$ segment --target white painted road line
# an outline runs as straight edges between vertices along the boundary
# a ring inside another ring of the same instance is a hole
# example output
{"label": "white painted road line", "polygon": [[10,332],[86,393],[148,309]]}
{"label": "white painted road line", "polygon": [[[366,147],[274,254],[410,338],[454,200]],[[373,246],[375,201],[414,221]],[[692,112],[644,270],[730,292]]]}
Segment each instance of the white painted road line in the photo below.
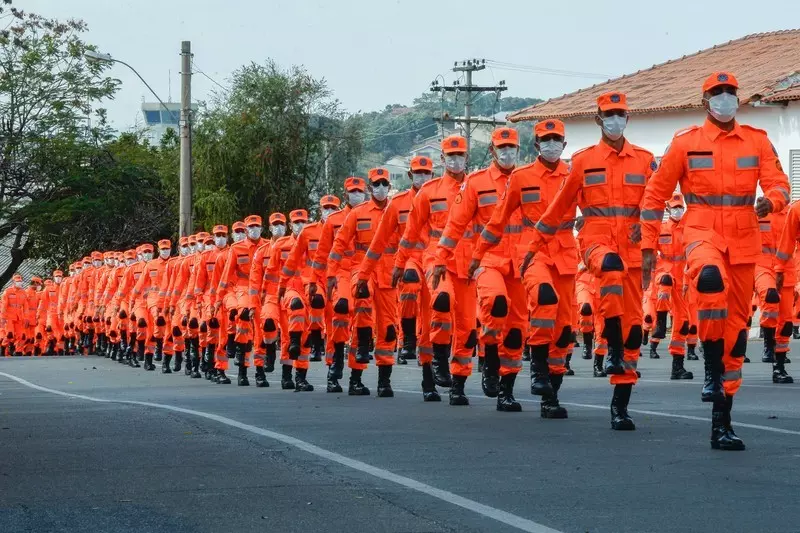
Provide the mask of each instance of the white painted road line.
{"label": "white painted road line", "polygon": [[47,393],[98,403],[116,403],[151,407],[200,417],[281,442],[321,458],[353,469],[433,497],[475,513],[529,533],[561,533],[559,531],[516,515],[423,483],[339,454],[287,435],[240,422],[220,415],[162,404],[129,400],[105,399],[61,391],[44,387],[7,373],[0,372],[0,375],[15,381],[27,387]]}

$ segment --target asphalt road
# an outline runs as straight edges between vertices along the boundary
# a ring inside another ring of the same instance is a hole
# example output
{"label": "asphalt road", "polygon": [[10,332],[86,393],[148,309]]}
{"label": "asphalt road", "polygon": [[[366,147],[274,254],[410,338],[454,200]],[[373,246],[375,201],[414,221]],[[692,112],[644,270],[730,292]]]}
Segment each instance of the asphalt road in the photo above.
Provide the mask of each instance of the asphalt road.
{"label": "asphalt road", "polygon": [[[541,420],[537,399],[529,395],[527,369],[520,378],[517,397],[523,401],[523,413],[497,413],[492,400],[482,396],[476,375],[468,383],[471,406],[464,408],[422,403],[417,366],[395,367],[395,399],[375,398],[375,368],[366,373],[365,383],[374,390],[371,398],[324,393],[324,365],[314,362],[308,376],[318,390],[307,394],[280,390],[274,373],[270,389],[217,385],[185,377],[131,369],[98,357],[0,358],[0,532],[224,532],[269,531],[292,532],[497,532],[501,531],[624,532],[800,532],[800,385],[772,385],[770,365],[760,363],[758,342],[750,342],[744,384],[734,405],[734,426],[749,448],[742,453],[710,450],[710,406],[699,401],[702,361],[686,363],[697,374],[694,382],[669,382],[669,358],[641,360],[642,381],[634,390],[630,408],[638,429],[630,433],[610,430],[608,407],[611,391],[608,380],[591,377],[590,362],[573,358],[576,376],[566,378],[560,399],[569,409],[569,420]],[[788,371],[800,370],[800,358]]]}

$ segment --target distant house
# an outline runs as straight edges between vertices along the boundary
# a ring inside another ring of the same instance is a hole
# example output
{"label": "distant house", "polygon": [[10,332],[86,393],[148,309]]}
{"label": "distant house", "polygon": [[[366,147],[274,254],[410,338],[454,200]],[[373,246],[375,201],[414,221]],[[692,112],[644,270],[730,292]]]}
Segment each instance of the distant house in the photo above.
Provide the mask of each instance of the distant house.
{"label": "distant house", "polygon": [[[23,261],[14,273],[18,273],[22,275],[23,279],[27,285],[33,275],[40,275],[43,279],[48,278],[51,272],[46,261],[40,260],[27,259]],[[10,251],[13,245],[17,234],[13,232],[0,241],[0,273],[5,272],[12,260]],[[10,279],[2,288],[3,290],[11,284]],[[22,245],[25,242],[23,237]]]}
{"label": "distant house", "polygon": [[576,150],[599,142],[600,131],[594,120],[597,96],[608,91],[619,91],[627,94],[631,117],[625,135],[631,142],[651,151],[660,159],[678,130],[704,122],[706,114],[701,105],[701,86],[706,77],[713,72],[723,70],[734,72],[739,82],[740,108],[737,117],[738,121],[766,130],[791,181],[793,201],[800,199],[800,30],[786,30],[751,35],[596,85],[546,101],[513,113],[508,117],[511,122],[538,121],[550,118],[559,118],[565,121],[568,144],[563,156],[568,159]]}

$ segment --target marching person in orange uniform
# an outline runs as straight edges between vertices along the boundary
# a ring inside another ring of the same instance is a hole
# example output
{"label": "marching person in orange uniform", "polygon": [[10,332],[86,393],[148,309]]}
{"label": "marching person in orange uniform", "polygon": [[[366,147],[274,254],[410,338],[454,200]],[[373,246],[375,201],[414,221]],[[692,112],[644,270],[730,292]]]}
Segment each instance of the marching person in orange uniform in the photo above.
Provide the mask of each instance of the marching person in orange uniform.
{"label": "marching person in orange uniform", "polygon": [[103,253],[103,265],[98,269],[97,280],[94,292],[94,297],[96,308],[96,318],[95,325],[97,333],[97,349],[98,355],[110,357],[110,343],[108,337],[108,330],[105,318],[105,303],[104,298],[106,286],[108,285],[114,264],[113,257],[115,252],[108,251]]}
{"label": "marching person in orange uniform", "polygon": [[[129,365],[134,368],[139,368],[139,353],[144,360],[144,342],[139,343],[139,316],[137,316],[137,299],[133,293],[134,288],[144,276],[146,265],[153,257],[153,245],[146,243],[136,248],[137,262],[131,266],[118,293],[119,297],[119,316],[121,320],[129,319],[129,327],[128,331],[129,337],[126,359]],[[138,345],[143,346],[140,352]]]}
{"label": "marching person in orange uniform", "polygon": [[24,312],[25,343],[23,352],[25,356],[40,355],[36,341],[36,332],[38,324],[37,318],[38,308],[41,297],[42,279],[38,276],[32,276],[29,285],[25,290],[26,295]]}
{"label": "marching person in orange uniform", "polygon": [[[508,315],[530,316],[530,328],[527,342],[531,347],[531,393],[542,397],[540,411],[542,418],[568,418],[567,410],[558,403],[558,393],[567,370],[566,358],[572,349],[572,326],[574,319],[575,283],[578,259],[574,235],[575,205],[565,211],[554,232],[556,237],[548,242],[546,248],[540,248],[533,259],[527,256],[529,243],[536,238],[534,225],[553,201],[569,173],[568,167],[560,158],[566,143],[564,123],[559,120],[551,119],[538,122],[534,129],[534,142],[540,155],[533,163],[514,170],[507,179],[507,185],[497,180],[496,189],[505,191],[481,234],[470,271],[475,271],[479,260],[484,267],[494,264],[506,269],[503,274],[507,295],[498,294],[493,298],[511,299],[511,308],[516,307],[515,297],[524,295],[513,276],[517,271],[516,264],[526,262],[528,266],[523,275],[524,290],[527,295],[526,311],[511,311]],[[498,410],[521,410],[510,408],[513,404],[513,380],[498,397]],[[482,303],[483,312],[481,320],[485,327],[500,315],[493,308],[491,313],[486,313],[488,305]],[[476,176],[468,177],[467,189],[488,190],[488,184],[473,182]],[[501,366],[501,387],[511,372],[510,364]],[[486,343],[486,369],[491,367],[490,350],[492,344]],[[506,324],[505,346],[509,348],[512,332]],[[478,298],[486,290],[478,276]],[[504,356],[517,361],[518,353],[505,351]],[[522,229],[522,238],[511,240],[517,228]],[[496,286],[502,279],[497,277],[486,281]],[[497,255],[491,259],[485,254],[496,250]],[[499,402],[504,393],[506,397],[504,405]],[[517,260],[512,266],[509,259],[513,257]],[[499,260],[506,257],[506,265]]]}
{"label": "marching person in orange uniform", "polygon": [[685,210],[683,197],[680,193],[676,193],[665,203],[670,213],[666,224],[662,225],[657,244],[658,260],[653,286],[657,292],[655,326],[650,345],[650,358],[658,358],[657,345],[666,335],[668,314],[672,311],[673,323],[669,352],[672,357],[672,367],[670,379],[674,380],[685,379],[693,379],[693,373],[686,370],[684,366],[684,360],[686,352],[686,337],[689,333],[690,327],[687,304],[682,289],[684,282],[685,260],[682,218]]}
{"label": "marching person in orange uniform", "polygon": [[[497,410],[511,412],[521,411],[521,405],[514,399],[513,390],[517,373],[521,370],[525,323],[527,319],[524,291],[519,275],[519,268],[522,258],[517,248],[522,230],[522,215],[512,210],[507,215],[507,225],[484,234],[485,242],[494,246],[491,251],[475,250],[466,275],[476,280],[478,316],[481,326],[478,340],[484,349],[484,361],[482,385],[485,395],[497,398]],[[493,159],[489,167],[472,173],[465,180],[450,209],[449,216],[437,249],[437,260],[433,275],[435,285],[446,272],[446,263],[451,257],[458,242],[465,240],[475,243],[489,221],[516,165],[519,148],[518,132],[512,128],[502,127],[494,130],[490,149]]]}
{"label": "marching person in orange uniform", "polygon": [[[449,404],[457,406],[470,405],[464,391],[465,383],[472,370],[473,351],[477,344],[476,319],[476,293],[467,274],[472,242],[470,238],[460,239],[445,265],[445,275],[436,281],[433,276],[434,267],[440,261],[437,257],[438,244],[448,219],[448,214],[466,178],[467,150],[465,137],[453,135],[443,139],[441,145],[445,172],[442,177],[433,179],[421,187],[413,201],[407,224],[395,258],[393,279],[399,279],[400,273],[404,276],[407,263],[419,249],[423,249],[422,262],[431,303],[429,339],[422,337],[419,342],[423,347],[429,341],[434,353],[430,360],[420,351],[420,362],[422,366],[422,388],[424,401],[441,401],[435,386],[450,387]],[[448,368],[452,348],[453,357]]]}
{"label": "marching person in orange uniform", "polygon": [[110,358],[115,361],[119,359],[121,352],[122,332],[121,327],[124,321],[119,320],[118,313],[114,313],[114,298],[125,275],[126,269],[125,256],[131,257],[130,252],[119,253],[113,258],[114,266],[111,273],[108,277],[102,298],[102,306],[104,310],[107,331],[111,345],[111,351]]}
{"label": "marching person in orange uniform", "polygon": [[166,325],[164,314],[166,298],[166,288],[169,282],[167,264],[171,251],[171,244],[169,240],[160,240],[158,244],[158,257],[147,260],[142,275],[138,280],[132,291],[132,301],[137,301],[137,305],[130,304],[137,317],[137,329],[138,355],[144,354],[145,365],[144,369],[148,371],[156,370],[153,362],[155,354],[162,354]]}
{"label": "marching person in orange uniform", "polygon": [[330,295],[337,287],[340,292],[344,289],[338,286],[339,272],[346,257],[351,257],[350,286],[353,305],[353,323],[348,360],[348,366],[351,370],[349,382],[348,395],[369,395],[370,391],[362,382],[361,377],[370,360],[370,345],[375,335],[375,360],[379,370],[378,397],[393,397],[393,392],[390,381],[397,338],[396,327],[396,289],[391,288],[391,273],[381,270],[368,282],[358,282],[358,267],[365,257],[382,215],[386,208],[390,183],[388,170],[381,168],[372,168],[368,174],[370,199],[352,209],[345,219],[336,236],[328,257],[327,270],[327,288]]}
{"label": "marching person in orange uniform", "polygon": [[75,332],[72,311],[75,292],[75,284],[77,279],[77,275],[76,271],[77,267],[77,263],[72,263],[68,269],[68,276],[63,282],[59,297],[59,302],[58,306],[61,313],[65,339],[65,355],[73,355],[75,350]]}
{"label": "marching person in orange uniform", "polygon": [[190,347],[190,351],[193,355],[193,361],[197,359],[198,371],[206,372],[206,368],[203,359],[202,348],[200,342],[201,335],[200,326],[200,310],[196,303],[193,291],[198,269],[203,265],[202,255],[207,246],[213,247],[213,238],[208,232],[197,232],[191,256],[186,262],[186,268],[182,269],[182,273],[188,277],[180,279],[179,294],[175,309],[182,317],[181,324],[185,324],[185,343]]}
{"label": "marching person in orange uniform", "polygon": [[[281,361],[284,374],[282,378],[282,388],[287,389],[291,379],[290,371],[293,365],[295,372],[295,391],[299,392],[314,391],[313,386],[306,380],[310,357],[309,328],[309,301],[300,271],[287,268],[287,263],[308,221],[308,212],[303,209],[290,211],[291,234],[278,239],[274,244],[267,270],[269,277],[275,276],[279,278],[278,291],[278,301],[280,305],[280,325],[282,336]],[[309,271],[304,272],[306,276],[311,275],[309,264]]]}
{"label": "marching person in orange uniform", "polygon": [[[703,345],[706,373],[702,401],[713,402],[711,448],[727,450],[742,450],[746,447],[731,428],[731,412],[733,398],[741,384],[741,369],[746,350],[748,332],[746,325],[754,282],[754,271],[761,249],[757,217],[781,211],[789,200],[789,183],[765,131],[737,123],[735,116],[738,105],[738,81],[730,72],[717,72],[708,77],[703,85],[702,103],[708,114],[704,124],[678,132],[663,157],[657,173],[648,184],[642,204],[644,281],[648,281],[655,262],[654,250],[659,233],[664,204],[679,182],[687,205],[683,221],[688,276],[697,293],[699,337]],[[758,185],[766,195],[755,200]]]}
{"label": "marching person in orange uniform", "polygon": [[79,285],[78,306],[76,312],[77,318],[81,326],[81,330],[83,335],[79,348],[79,353],[86,356],[94,352],[94,337],[95,333],[94,322],[95,311],[94,292],[98,270],[102,265],[102,253],[98,251],[93,251],[91,257],[83,257],[83,267],[80,274],[81,281]]}
{"label": "marching person in orange uniform", "polygon": [[3,340],[3,344],[6,348],[6,356],[13,356],[17,355],[17,347],[23,347],[25,338],[24,328],[25,322],[25,311],[27,296],[24,287],[24,282],[21,274],[14,274],[12,277],[12,285],[5,289],[2,296],[2,300],[0,308],[0,315],[3,319],[6,336]]}
{"label": "marching person in orange uniform", "polygon": [[[280,288],[287,288],[292,281],[296,289],[302,295],[308,294],[308,286],[317,280],[312,261],[318,248],[323,228],[323,221],[304,224],[295,238],[295,242],[282,268],[280,278]],[[325,350],[325,342],[323,338],[325,315],[325,299],[321,293],[317,292],[312,296],[308,296],[308,338],[312,352],[311,361],[322,361]],[[320,201],[321,212],[333,213],[340,207],[340,201],[337,197],[330,195],[324,195]],[[299,291],[299,281],[302,285],[303,289]],[[296,223],[292,222],[293,234]]]}
{"label": "marching person in orange uniform", "polygon": [[614,389],[611,405],[611,427],[616,430],[634,430],[635,425],[627,410],[633,385],[637,382],[637,367],[642,340],[642,299],[639,206],[646,183],[656,166],[653,154],[628,142],[623,133],[628,120],[627,96],[619,92],[610,92],[598,96],[595,121],[603,133],[599,143],[573,153],[571,171],[563,187],[536,226],[538,234],[531,243],[531,252],[537,252],[541,245],[555,237],[566,213],[572,209],[576,199],[584,222],[579,234],[584,261],[591,273],[598,279],[600,299],[597,311],[602,321],[601,336],[608,342],[608,357],[604,370],[609,376]]}
{"label": "marching person in orange uniform", "polygon": [[[800,204],[796,203],[786,207],[781,211],[770,215],[759,221],[760,226],[766,219],[770,224],[770,230],[769,235],[762,231],[762,253],[765,247],[771,247],[775,249],[775,258],[774,267],[776,287],[779,293],[779,316],[772,376],[773,383],[782,384],[788,384],[793,383],[793,378],[786,372],[785,365],[788,361],[788,355],[792,333],[792,326],[794,302],[794,288],[797,281],[796,267],[792,257],[795,251],[800,223]],[[756,271],[760,270],[757,264]],[[757,281],[756,288],[760,287]]]}
{"label": "marching person in orange uniform", "polygon": [[340,210],[330,214],[324,224],[317,251],[312,262],[316,275],[316,282],[309,284],[309,294],[315,295],[319,286],[323,287],[327,300],[326,311],[327,353],[332,354],[329,364],[329,370],[327,378],[327,392],[343,392],[338,380],[343,376],[345,345],[350,339],[351,320],[353,312],[353,301],[350,285],[350,274],[353,252],[348,250],[339,262],[334,286],[328,291],[325,278],[329,257],[335,238],[351,210],[366,200],[366,181],[359,177],[348,177],[345,181],[345,206]]}
{"label": "marching person in orange uniform", "polygon": [[[254,361],[256,368],[256,387],[269,387],[265,374],[274,371],[277,351],[278,329],[281,322],[281,314],[278,298],[278,290],[279,276],[268,270],[275,243],[286,235],[286,217],[281,213],[272,213],[269,218],[269,229],[271,237],[263,240],[254,253],[249,276],[249,295],[252,301],[251,306],[255,310],[254,353]],[[283,369],[283,384],[288,389],[295,389],[295,384],[286,382],[286,377],[291,382],[291,362],[287,362],[289,369]],[[282,359],[288,360],[287,353],[282,353]]]}
{"label": "marching person in orange uniform", "polygon": [[114,313],[119,318],[121,340],[120,353],[117,359],[118,363],[134,366],[131,361],[137,359],[133,353],[135,345],[135,324],[131,316],[133,310],[128,308],[130,293],[141,275],[143,264],[139,259],[140,255],[138,248],[125,252],[125,269],[111,303]]}
{"label": "marching person in orange uniform", "polygon": [[[215,374],[212,381],[218,384],[231,384],[230,380],[225,373],[229,368],[228,354],[227,347],[229,338],[233,343],[233,338],[229,337],[228,322],[227,318],[228,310],[224,308],[224,301],[221,309],[216,306],[218,299],[217,290],[223,274],[228,257],[230,246],[226,245],[219,253],[215,264],[210,286],[208,290],[211,319],[209,323],[212,333],[218,340],[214,357],[214,366]],[[243,241],[247,238],[247,228],[243,221],[235,221],[231,227],[231,236],[232,244]]]}
{"label": "marching person in orange uniform", "polygon": [[583,351],[582,358],[586,360],[590,360],[594,359],[594,369],[595,377],[597,377],[598,371],[603,373],[602,377],[606,377],[603,371],[603,361],[602,357],[595,357],[593,353],[594,349],[594,324],[595,318],[594,314],[597,306],[597,300],[596,281],[583,262],[579,262],[577,270],[576,283],[576,295],[579,317],[579,328],[582,334],[583,344]]}
{"label": "marching person in orange uniform", "polygon": [[[759,323],[763,337],[763,351],[762,362],[775,364],[776,360],[776,338],[781,322],[780,304],[782,299],[776,285],[776,273],[775,266],[777,262],[776,255],[778,243],[786,218],[786,213],[772,213],[764,217],[759,217],[758,221],[761,239],[761,252],[755,267],[755,290],[753,312],[757,306],[761,310]],[[787,337],[784,353],[788,351],[788,339]]]}
{"label": "marching person in orange uniform", "polygon": [[398,244],[404,232],[414,198],[421,187],[433,177],[433,164],[431,158],[424,156],[416,156],[411,159],[408,175],[412,182],[412,187],[393,196],[382,216],[369,249],[359,268],[359,280],[367,281],[372,278],[376,268],[381,269],[388,268],[392,273],[392,286],[396,287],[400,283],[398,312],[400,316],[402,346],[397,358],[397,364],[407,364],[407,359],[416,359],[418,327],[417,315],[421,318],[419,325],[421,329],[420,362],[429,364],[432,359],[432,348],[429,341],[430,295],[425,285],[423,290],[422,249],[414,249],[403,270],[393,270],[394,257],[398,250]]}
{"label": "marching person in orange uniform", "polygon": [[44,352],[45,355],[63,355],[63,324],[59,314],[60,291],[62,287],[63,277],[63,273],[60,269],[53,272],[53,280],[45,280],[45,285],[39,305],[37,315],[39,324],[43,326],[46,345]]}
{"label": "marching person in orange uniform", "polygon": [[[232,245],[229,249],[225,265],[217,291],[217,297],[214,310],[216,315],[223,303],[228,311],[228,335],[227,356],[234,359],[238,370],[237,385],[242,386],[250,386],[247,374],[253,347],[252,314],[251,298],[248,293],[251,266],[255,250],[264,242],[261,238],[262,228],[262,218],[257,215],[249,215],[244,221],[247,231],[247,238]],[[233,325],[233,331],[231,337],[231,325]]]}
{"label": "marching person in orange uniform", "polygon": [[170,257],[167,262],[167,269],[169,281],[165,292],[166,294],[167,316],[171,317],[170,323],[172,336],[167,339],[167,353],[173,353],[176,361],[175,368],[180,368],[180,362],[185,359],[184,375],[188,376],[193,379],[198,379],[202,377],[199,371],[200,360],[199,345],[189,341],[189,322],[185,314],[186,302],[181,297],[191,275],[197,241],[196,235],[190,235],[179,240],[179,255],[175,257]]}

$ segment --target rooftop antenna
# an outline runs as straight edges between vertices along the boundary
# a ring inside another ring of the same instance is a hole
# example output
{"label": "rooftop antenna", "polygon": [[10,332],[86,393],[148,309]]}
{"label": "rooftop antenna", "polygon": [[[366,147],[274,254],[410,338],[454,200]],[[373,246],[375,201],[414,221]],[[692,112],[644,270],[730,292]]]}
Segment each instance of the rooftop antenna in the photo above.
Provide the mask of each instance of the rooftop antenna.
{"label": "rooftop antenna", "polygon": [[168,70],[168,100],[171,104],[172,101],[171,96],[171,70]]}

